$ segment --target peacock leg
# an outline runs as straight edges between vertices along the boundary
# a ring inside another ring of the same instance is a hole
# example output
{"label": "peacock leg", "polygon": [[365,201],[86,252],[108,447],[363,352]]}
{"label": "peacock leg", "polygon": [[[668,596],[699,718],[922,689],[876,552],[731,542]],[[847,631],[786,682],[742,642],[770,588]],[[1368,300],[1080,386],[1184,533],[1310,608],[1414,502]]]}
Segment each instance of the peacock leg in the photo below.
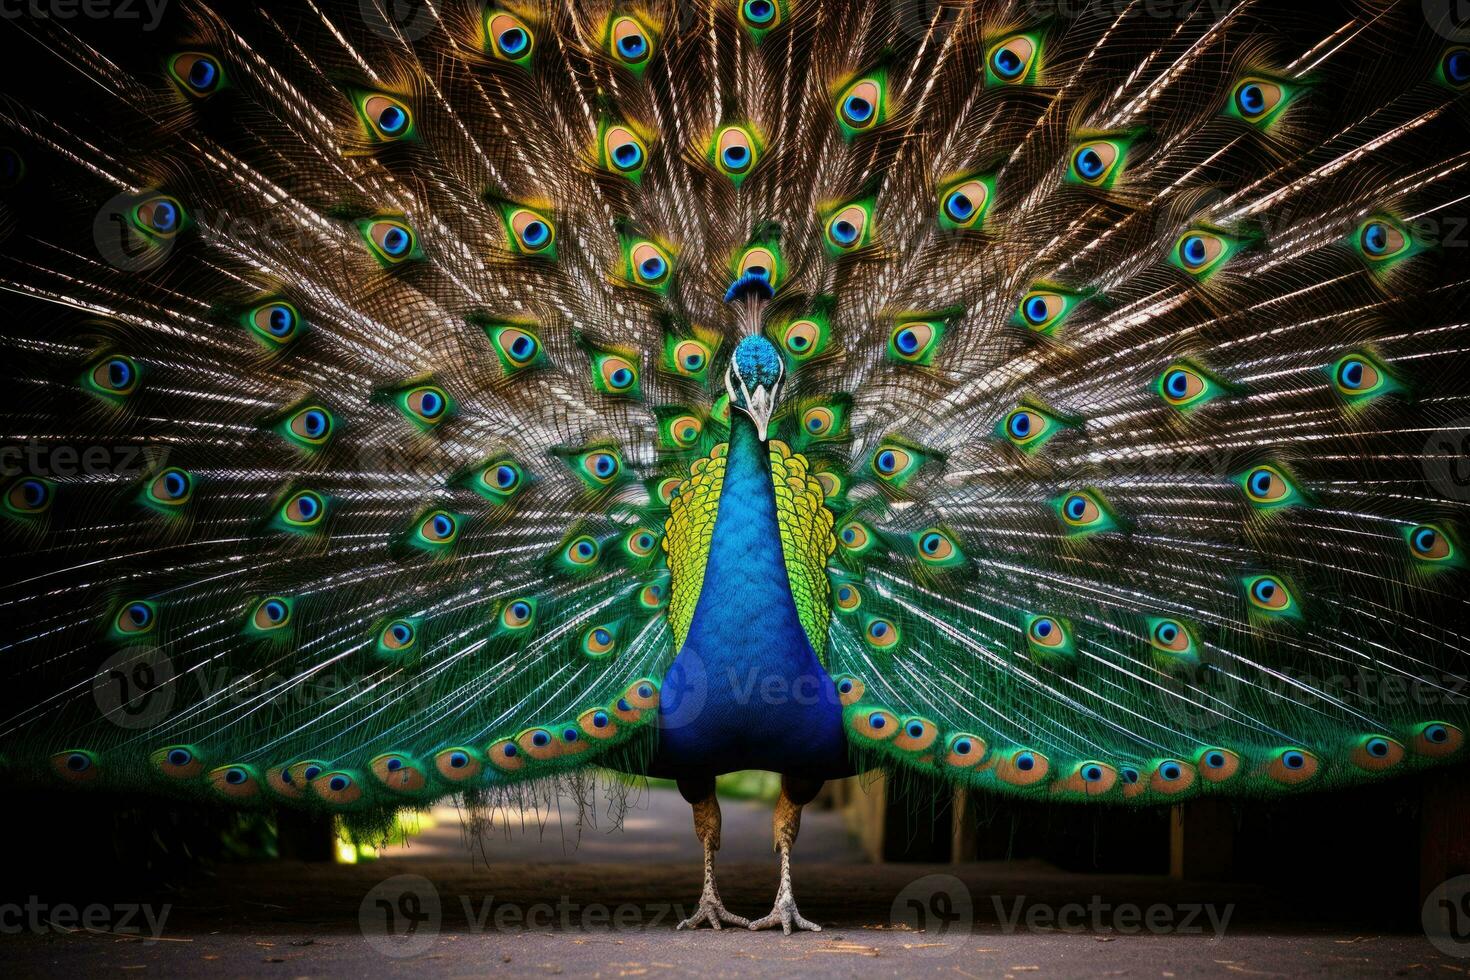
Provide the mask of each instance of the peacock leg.
{"label": "peacock leg", "polygon": [[708,921],[715,930],[721,930],[722,922],[742,926],[749,926],[749,920],[728,912],[722,904],[715,881],[713,869],[714,854],[720,847],[721,815],[713,780],[696,782],[680,780],[678,784],[681,795],[692,804],[695,830],[703,846],[704,884],[696,912],[678,924],[677,929],[694,929],[702,922]]}
{"label": "peacock leg", "polygon": [[792,892],[790,869],[790,851],[799,832],[801,809],[817,795],[823,781],[783,775],[780,795],[777,801],[773,819],[774,848],[779,851],[781,858],[781,878],[771,914],[748,924],[752,931],[780,925],[787,936],[794,928],[820,932],[821,926],[802,917],[797,909]]}

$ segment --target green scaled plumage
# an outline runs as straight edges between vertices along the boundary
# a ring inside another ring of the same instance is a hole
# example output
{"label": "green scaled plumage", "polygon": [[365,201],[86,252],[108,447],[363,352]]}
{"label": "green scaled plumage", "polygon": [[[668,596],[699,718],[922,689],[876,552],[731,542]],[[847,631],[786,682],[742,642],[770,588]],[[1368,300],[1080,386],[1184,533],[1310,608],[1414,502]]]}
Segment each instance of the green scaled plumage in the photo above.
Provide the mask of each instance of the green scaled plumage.
{"label": "green scaled plumage", "polygon": [[[5,319],[5,446],[21,448],[2,488],[9,687],[0,756],[33,779],[368,814],[608,764],[638,772],[655,751],[662,681],[694,614],[678,569],[705,568],[732,412],[725,376],[742,331],[769,336],[786,372],[770,435],[787,549],[797,519],[832,537],[825,583],[806,555],[788,562],[804,626],[840,697],[855,760],[991,790],[1072,800],[1160,802],[1199,792],[1264,794],[1361,782],[1463,756],[1467,662],[1463,536],[1470,498],[1450,474],[1470,403],[1463,278],[1438,246],[1466,193],[1464,80],[1413,4],[1316,20],[1254,3],[1162,21],[1128,4],[1035,23],[1022,3],[911,5],[728,1],[424,6],[409,31],[353,1],[275,7],[180,2],[146,58],[47,20],[17,21],[67,72],[89,72],[87,106],[45,94],[5,102],[1,283],[18,313]],[[757,272],[774,293],[759,323],[723,301],[731,280]]]}

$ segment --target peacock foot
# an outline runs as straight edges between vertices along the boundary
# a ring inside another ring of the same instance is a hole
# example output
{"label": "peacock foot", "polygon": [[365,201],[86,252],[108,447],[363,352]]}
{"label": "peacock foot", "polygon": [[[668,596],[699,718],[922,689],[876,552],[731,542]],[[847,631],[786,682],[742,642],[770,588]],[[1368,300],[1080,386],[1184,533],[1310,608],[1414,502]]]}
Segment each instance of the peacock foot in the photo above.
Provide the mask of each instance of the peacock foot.
{"label": "peacock foot", "polygon": [[794,928],[800,930],[821,931],[821,926],[802,917],[788,888],[783,888],[779,893],[771,913],[763,918],[750,922],[748,926],[752,931],[781,926],[785,935],[790,935]]}
{"label": "peacock foot", "polygon": [[703,922],[708,922],[714,930],[722,930],[722,922],[740,926],[751,926],[750,920],[726,911],[717,892],[707,886],[702,894],[696,912],[678,924],[676,929],[695,929]]}

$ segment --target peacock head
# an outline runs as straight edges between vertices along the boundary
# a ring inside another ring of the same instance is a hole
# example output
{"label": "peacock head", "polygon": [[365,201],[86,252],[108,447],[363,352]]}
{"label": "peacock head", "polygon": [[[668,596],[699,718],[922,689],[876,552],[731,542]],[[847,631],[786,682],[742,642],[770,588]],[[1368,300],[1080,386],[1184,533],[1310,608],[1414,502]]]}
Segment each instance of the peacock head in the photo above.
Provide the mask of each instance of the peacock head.
{"label": "peacock head", "polygon": [[761,441],[765,440],[770,419],[774,411],[784,373],[784,362],[775,345],[765,337],[759,334],[746,336],[737,346],[726,373],[726,385],[731,405],[747,414],[754,421]]}

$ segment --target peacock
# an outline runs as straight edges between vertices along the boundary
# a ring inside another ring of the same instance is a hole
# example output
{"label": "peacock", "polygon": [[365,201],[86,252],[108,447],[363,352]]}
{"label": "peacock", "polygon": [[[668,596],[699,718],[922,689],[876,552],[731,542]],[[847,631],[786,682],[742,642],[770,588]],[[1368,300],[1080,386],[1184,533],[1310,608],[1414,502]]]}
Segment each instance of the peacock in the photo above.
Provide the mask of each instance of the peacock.
{"label": "peacock", "polygon": [[[1463,759],[1467,718],[1464,434],[1470,430],[1470,328],[1462,217],[1470,200],[1466,37],[1419,2],[1350,1],[1333,10],[1268,3],[762,0],[322,0],[250,4],[179,0],[154,30],[84,18],[8,17],[0,159],[5,465],[1,765],[12,777],[99,799],[121,793],[338,815],[364,826],[450,795],[476,801],[547,785],[577,787],[593,767],[677,781],[704,851],[704,890],[686,926],[817,929],[796,907],[789,863],[803,808],[826,781],[879,768],[902,780],[1041,800],[1126,807],[1348,787]],[[713,871],[722,831],[714,777],[746,768],[781,774],[773,825],[781,879],[771,913],[751,921],[724,908]]]}

